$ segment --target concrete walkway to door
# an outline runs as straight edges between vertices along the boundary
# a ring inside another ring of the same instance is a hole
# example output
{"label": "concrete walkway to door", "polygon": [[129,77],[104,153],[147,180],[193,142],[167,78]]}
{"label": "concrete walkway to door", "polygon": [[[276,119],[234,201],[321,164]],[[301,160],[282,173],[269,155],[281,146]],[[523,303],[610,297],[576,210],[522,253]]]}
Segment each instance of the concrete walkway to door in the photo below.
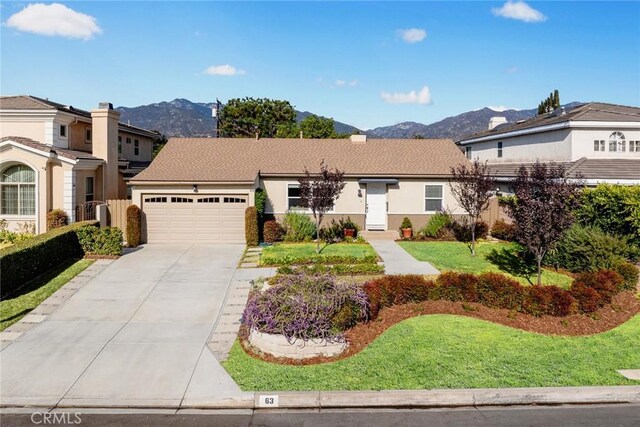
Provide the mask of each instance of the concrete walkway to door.
{"label": "concrete walkway to door", "polygon": [[116,406],[173,407],[210,400],[237,399],[244,394],[205,346],[218,316],[244,247],[240,245],[148,245],[113,262],[82,287],[45,320],[0,351],[0,390],[2,405],[73,406]]}
{"label": "concrete walkway to door", "polygon": [[432,275],[439,274],[439,271],[429,263],[418,261],[398,245],[396,241],[385,239],[376,239],[370,236],[368,241],[382,259],[384,263],[386,274],[409,274]]}

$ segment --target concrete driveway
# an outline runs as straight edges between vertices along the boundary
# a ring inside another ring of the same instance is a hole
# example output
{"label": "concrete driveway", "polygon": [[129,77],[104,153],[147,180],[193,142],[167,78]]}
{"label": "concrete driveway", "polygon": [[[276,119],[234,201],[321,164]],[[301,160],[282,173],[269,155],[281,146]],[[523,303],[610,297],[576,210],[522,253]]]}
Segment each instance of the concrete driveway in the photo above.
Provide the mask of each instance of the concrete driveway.
{"label": "concrete driveway", "polygon": [[189,400],[198,401],[209,398],[238,394],[240,390],[205,346],[218,316],[244,247],[239,245],[149,245],[118,259],[92,279],[45,320],[0,352],[0,391],[3,405],[140,406],[176,406]]}

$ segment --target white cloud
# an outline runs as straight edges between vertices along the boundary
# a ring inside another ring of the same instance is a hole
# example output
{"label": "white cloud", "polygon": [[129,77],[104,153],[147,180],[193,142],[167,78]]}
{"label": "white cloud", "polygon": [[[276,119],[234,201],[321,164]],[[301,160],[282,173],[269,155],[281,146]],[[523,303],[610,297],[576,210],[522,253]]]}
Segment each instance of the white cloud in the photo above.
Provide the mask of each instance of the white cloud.
{"label": "white cloud", "polygon": [[347,83],[346,82],[345,80],[339,80],[341,79],[337,80],[336,80],[335,84],[338,86],[343,86]]}
{"label": "white cloud", "polygon": [[515,73],[519,71],[518,67],[514,66],[507,68],[506,71],[507,73],[511,74]]}
{"label": "white cloud", "polygon": [[212,75],[217,75],[230,76],[241,75],[245,74],[245,70],[238,69],[228,64],[211,66],[204,70],[203,74]]}
{"label": "white cloud", "polygon": [[357,86],[359,82],[357,79],[355,79],[349,82],[349,86]]}
{"label": "white cloud", "polygon": [[397,34],[407,43],[416,43],[421,41],[425,39],[427,35],[426,31],[423,29],[411,28],[409,29],[403,29],[397,30]]}
{"label": "white cloud", "polygon": [[388,103],[395,104],[431,104],[432,100],[430,90],[428,86],[424,86],[419,92],[411,91],[406,93],[398,92],[391,93],[385,92],[381,92],[381,96],[384,101]]}
{"label": "white cloud", "polygon": [[92,38],[94,35],[102,33],[102,31],[94,17],[81,13],[75,11],[61,4],[57,3],[49,4],[35,3],[27,6],[22,10],[14,14],[6,21],[6,25],[19,31],[32,33],[47,36],[57,36],[87,40]]}
{"label": "white cloud", "polygon": [[523,21],[528,23],[532,23],[545,21],[547,17],[537,10],[531,7],[523,1],[513,1],[509,0],[500,8],[492,8],[492,13],[496,16]]}

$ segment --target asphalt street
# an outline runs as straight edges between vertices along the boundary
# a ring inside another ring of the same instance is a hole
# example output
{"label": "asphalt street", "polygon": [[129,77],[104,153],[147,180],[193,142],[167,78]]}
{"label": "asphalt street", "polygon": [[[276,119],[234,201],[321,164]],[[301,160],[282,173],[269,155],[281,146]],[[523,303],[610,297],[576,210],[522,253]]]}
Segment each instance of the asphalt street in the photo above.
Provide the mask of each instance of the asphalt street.
{"label": "asphalt street", "polygon": [[640,425],[640,405],[619,404],[614,405],[495,407],[444,409],[386,410],[332,410],[312,411],[252,410],[226,411],[181,411],[177,413],[157,411],[150,413],[112,412],[115,410],[67,410],[59,409],[46,415],[34,409],[29,413],[10,413],[7,408],[0,413],[1,426],[66,425],[99,426],[209,426],[238,427],[244,426],[305,427],[330,427],[417,426],[437,427],[442,426],[561,426],[565,427],[606,426],[635,427]]}

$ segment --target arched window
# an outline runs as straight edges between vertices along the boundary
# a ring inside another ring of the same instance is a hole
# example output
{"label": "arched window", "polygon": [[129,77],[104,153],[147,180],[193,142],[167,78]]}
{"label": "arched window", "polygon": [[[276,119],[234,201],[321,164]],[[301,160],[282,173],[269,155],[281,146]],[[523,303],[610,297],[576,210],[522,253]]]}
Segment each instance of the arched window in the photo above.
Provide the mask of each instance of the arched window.
{"label": "arched window", "polygon": [[609,140],[609,152],[626,152],[626,143],[624,134],[620,132],[616,131],[611,134]]}
{"label": "arched window", "polygon": [[17,164],[9,167],[3,170],[0,177],[0,214],[5,215],[35,215],[35,171],[25,165]]}

